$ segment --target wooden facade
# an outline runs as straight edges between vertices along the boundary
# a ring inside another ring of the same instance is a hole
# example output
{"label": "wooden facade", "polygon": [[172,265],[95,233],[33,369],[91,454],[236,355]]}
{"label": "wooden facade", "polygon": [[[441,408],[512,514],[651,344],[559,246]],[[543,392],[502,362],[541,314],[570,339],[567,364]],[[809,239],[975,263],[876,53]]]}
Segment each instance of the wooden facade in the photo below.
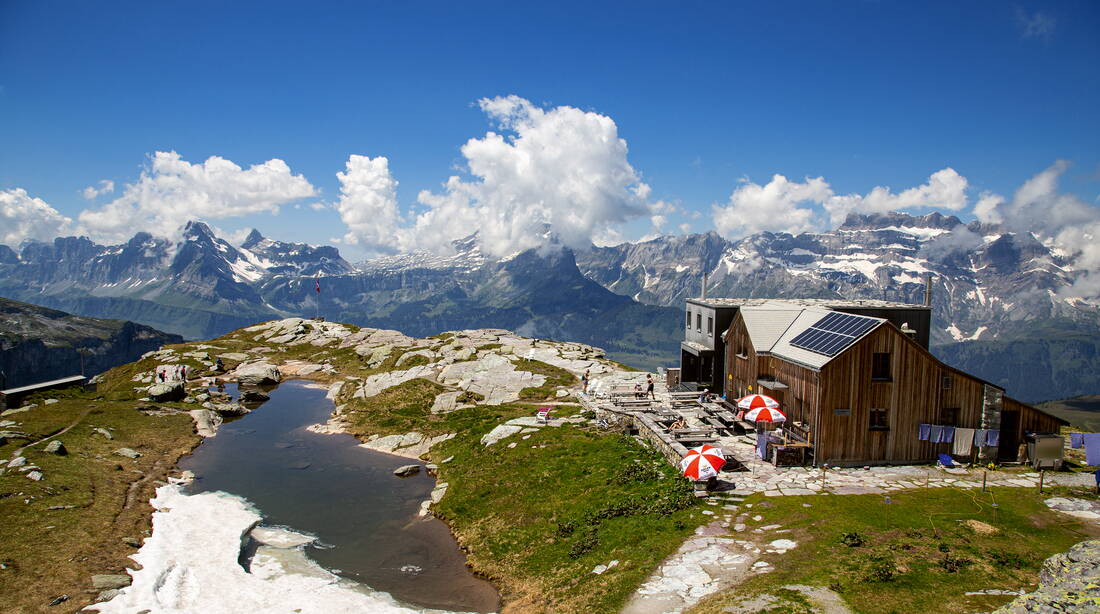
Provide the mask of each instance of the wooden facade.
{"label": "wooden facade", "polygon": [[[1055,432],[1066,422],[1018,401],[1005,397],[1002,389],[945,364],[887,321],[825,364],[820,370],[755,350],[740,313],[727,332],[727,398],[737,398],[751,391],[775,397],[791,422],[802,422],[814,448],[815,463],[855,465],[928,462],[936,459],[939,453],[951,453],[951,443],[935,444],[917,439],[919,424],[935,424],[969,428],[1002,428],[998,459],[1016,461],[1018,445],[1024,441],[1024,431]],[[873,374],[877,353],[880,372]]]}

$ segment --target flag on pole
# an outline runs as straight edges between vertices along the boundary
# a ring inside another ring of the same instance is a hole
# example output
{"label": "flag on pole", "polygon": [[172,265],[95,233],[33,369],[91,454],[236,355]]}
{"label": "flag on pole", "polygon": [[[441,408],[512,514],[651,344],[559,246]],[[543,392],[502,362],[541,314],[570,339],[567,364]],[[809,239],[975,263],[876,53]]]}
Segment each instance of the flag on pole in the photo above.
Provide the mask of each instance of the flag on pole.
{"label": "flag on pole", "polygon": [[318,294],[321,292],[321,288],[319,283],[319,279],[315,278],[315,289]]}

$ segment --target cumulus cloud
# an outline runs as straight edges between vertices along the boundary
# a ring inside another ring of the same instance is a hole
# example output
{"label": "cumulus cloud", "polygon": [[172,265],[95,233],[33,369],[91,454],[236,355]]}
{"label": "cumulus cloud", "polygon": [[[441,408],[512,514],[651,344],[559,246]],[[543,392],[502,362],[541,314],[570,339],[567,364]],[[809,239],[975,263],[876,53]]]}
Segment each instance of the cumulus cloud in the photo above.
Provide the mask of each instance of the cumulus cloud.
{"label": "cumulus cloud", "polygon": [[397,182],[390,174],[387,158],[381,156],[373,158],[360,155],[353,155],[348,158],[345,172],[336,174],[341,186],[340,197],[334,206],[348,230],[341,240],[343,244],[359,245],[369,252],[392,252],[402,246],[402,238],[398,237],[400,220],[396,195]]}
{"label": "cumulus cloud", "polygon": [[72,220],[64,216],[40,198],[30,196],[23,188],[17,188],[0,191],[0,243],[16,248],[25,240],[35,240],[48,241],[67,232]]}
{"label": "cumulus cloud", "polygon": [[614,120],[604,115],[567,106],[543,109],[515,95],[479,100],[479,106],[503,133],[490,131],[482,138],[471,138],[461,148],[469,178],[450,176],[440,192],[422,191],[416,200],[425,208],[401,234],[407,241],[431,249],[449,249],[449,242],[477,230],[486,252],[500,255],[544,244],[549,230],[566,246],[582,248],[593,242],[606,242],[618,239],[617,225],[648,215],[647,199],[651,190],[627,160],[627,144],[618,134]]}
{"label": "cumulus cloud", "polygon": [[808,178],[803,182],[792,182],[782,175],[776,173],[767,184],[761,185],[745,180],[734,190],[725,206],[714,206],[714,223],[719,233],[728,238],[742,236],[762,231],[776,231],[796,233],[812,230],[817,226],[814,209],[800,205],[811,203],[822,203],[833,194],[828,184],[823,178]]}
{"label": "cumulus cloud", "polygon": [[135,231],[142,230],[161,236],[173,237],[187,220],[199,218],[211,220],[236,217],[259,213],[277,213],[280,206],[316,194],[314,187],[301,175],[294,175],[286,163],[278,158],[245,169],[224,158],[213,156],[202,163],[193,164],[182,159],[176,152],[155,152],[137,182],[126,186],[121,196],[100,208],[85,210],[79,216],[79,231],[99,241],[118,242],[128,239]]}
{"label": "cumulus cloud", "polygon": [[[966,205],[967,180],[953,169],[946,168],[932,174],[927,183],[894,194],[889,187],[877,186],[865,195],[854,194],[836,195],[824,177],[808,178],[801,182],[793,181],[778,173],[767,184],[761,185],[745,180],[732,193],[727,203],[713,206],[715,226],[719,233],[728,238],[734,238],[763,231],[796,233],[824,229],[827,223],[835,226],[843,222],[850,213],[882,213],[903,209],[938,208],[961,211]],[[824,211],[823,217],[813,205],[819,205]]]}
{"label": "cumulus cloud", "polygon": [[1075,195],[1059,192],[1058,181],[1069,166],[1067,161],[1059,160],[1024,183],[1015,193],[1010,201],[995,195],[988,195],[988,204],[983,207],[980,220],[1003,223],[1008,230],[1020,233],[1032,232],[1063,253],[1081,273],[1073,286],[1063,292],[1064,296],[1094,298],[1100,296],[1100,207],[1083,202]]}
{"label": "cumulus cloud", "polygon": [[88,186],[81,191],[81,195],[88,200],[94,200],[98,195],[107,194],[113,192],[115,188],[114,182],[110,180],[102,180],[98,182],[98,188],[95,186]]}

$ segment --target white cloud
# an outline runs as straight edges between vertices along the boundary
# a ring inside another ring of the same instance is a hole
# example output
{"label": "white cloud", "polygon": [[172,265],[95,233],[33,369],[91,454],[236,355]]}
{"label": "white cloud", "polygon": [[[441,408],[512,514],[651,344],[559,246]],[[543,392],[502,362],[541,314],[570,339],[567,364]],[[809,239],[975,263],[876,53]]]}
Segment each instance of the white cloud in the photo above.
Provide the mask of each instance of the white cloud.
{"label": "white cloud", "polygon": [[484,137],[470,139],[461,149],[471,179],[449,177],[441,192],[421,191],[417,202],[427,207],[401,235],[409,242],[431,249],[448,249],[450,241],[478,230],[484,250],[499,255],[544,244],[548,230],[557,235],[562,244],[579,249],[593,242],[618,241],[617,226],[646,215],[650,190],[627,160],[627,143],[618,136],[616,123],[607,116],[566,106],[543,109],[515,95],[479,100],[479,105],[504,133],[488,132]]}
{"label": "white cloud", "polygon": [[953,168],[945,168],[932,174],[927,183],[917,187],[907,189],[896,195],[892,193],[890,187],[876,186],[865,196],[851,195],[831,197],[823,203],[833,225],[841,224],[850,213],[883,213],[905,209],[923,209],[932,208],[956,211],[964,209],[967,204],[966,191],[968,184],[966,178],[960,175]]}
{"label": "white cloud", "polygon": [[1024,38],[1040,38],[1048,41],[1053,34],[1057,23],[1055,18],[1041,11],[1037,11],[1033,14],[1030,14],[1021,7],[1017,7],[1016,15],[1018,23],[1021,29],[1021,36]]}
{"label": "white cloud", "polygon": [[679,227],[680,231],[685,234],[689,233],[691,230],[691,225],[688,223],[682,223]]}
{"label": "white cloud", "polygon": [[932,174],[927,183],[895,194],[887,187],[877,186],[866,195],[853,194],[836,195],[823,177],[807,178],[802,182],[792,181],[777,173],[765,186],[746,180],[732,192],[728,203],[713,206],[715,226],[719,233],[728,238],[734,238],[763,231],[796,233],[824,229],[827,222],[812,205],[820,205],[832,226],[840,225],[850,213],[882,213],[903,209],[938,208],[961,211],[966,205],[967,180],[951,168],[946,168]]}
{"label": "white cloud", "polygon": [[1004,198],[1002,196],[988,192],[983,192],[973,209],[973,213],[976,218],[983,223],[996,224],[1003,222],[1003,217],[999,211],[1004,202]]}
{"label": "white cloud", "polygon": [[660,231],[664,227],[667,222],[667,217],[663,215],[653,215],[650,219],[652,225],[655,230]]}
{"label": "white cloud", "polygon": [[231,161],[214,156],[199,164],[188,163],[174,152],[156,152],[136,183],[127,185],[120,197],[98,209],[83,211],[79,217],[79,231],[103,242],[119,242],[127,239],[140,229],[161,236],[174,237],[185,222],[192,219],[218,219],[236,217],[263,212],[277,213],[281,205],[317,194],[315,188],[301,175],[294,175],[284,161],[276,158],[244,169]]}
{"label": "white cloud", "polygon": [[23,188],[17,188],[0,191],[0,243],[16,249],[25,239],[48,241],[67,232],[72,220],[64,216],[40,198],[32,197]]}
{"label": "white cloud", "polygon": [[381,156],[374,158],[358,155],[351,155],[346,164],[346,172],[336,173],[341,185],[341,196],[334,206],[348,230],[341,243],[362,246],[369,252],[390,252],[400,247],[401,241],[397,236],[400,219],[397,207],[396,190],[398,183],[390,174],[387,158]]}
{"label": "white cloud", "polygon": [[111,180],[102,180],[98,182],[98,188],[94,186],[88,186],[81,191],[81,195],[88,200],[94,200],[98,195],[107,194],[113,192],[115,188],[115,183]]}
{"label": "white cloud", "polygon": [[823,203],[833,192],[823,178],[808,178],[802,183],[789,181],[784,175],[776,174],[767,184],[761,185],[745,180],[734,190],[725,206],[714,205],[714,224],[719,233],[728,238],[738,237],[764,231],[776,231],[798,233],[814,229],[817,225],[814,211],[810,208],[798,206],[805,203]]}
{"label": "white cloud", "polygon": [[982,209],[980,219],[992,222],[999,221],[1012,231],[1020,233],[1034,233],[1068,255],[1075,268],[1082,272],[1073,285],[1061,293],[1065,296],[1095,298],[1100,296],[1100,207],[1088,204],[1071,194],[1059,193],[1058,188],[1059,177],[1070,167],[1067,161],[1059,160],[1024,183],[1015,193],[1010,201],[993,194],[986,195],[975,208],[975,215],[979,214],[978,207]]}

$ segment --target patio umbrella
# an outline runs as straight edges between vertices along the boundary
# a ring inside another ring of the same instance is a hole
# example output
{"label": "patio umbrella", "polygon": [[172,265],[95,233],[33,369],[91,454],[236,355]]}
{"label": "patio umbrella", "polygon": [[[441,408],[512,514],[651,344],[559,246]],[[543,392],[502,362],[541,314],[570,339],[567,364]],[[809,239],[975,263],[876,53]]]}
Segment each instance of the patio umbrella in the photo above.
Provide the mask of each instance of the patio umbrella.
{"label": "patio umbrella", "polygon": [[737,401],[738,408],[746,410],[753,410],[759,408],[764,408],[777,409],[780,405],[776,400],[768,396],[759,394],[751,394],[742,398]]}
{"label": "patio umbrella", "polygon": [[705,444],[698,447],[690,449],[681,461],[681,467],[684,476],[694,480],[701,480],[717,476],[718,472],[726,462],[720,448]]}
{"label": "patio umbrella", "polygon": [[760,407],[747,412],[745,415],[745,420],[755,422],[782,422],[787,420],[786,415],[776,408]]}

